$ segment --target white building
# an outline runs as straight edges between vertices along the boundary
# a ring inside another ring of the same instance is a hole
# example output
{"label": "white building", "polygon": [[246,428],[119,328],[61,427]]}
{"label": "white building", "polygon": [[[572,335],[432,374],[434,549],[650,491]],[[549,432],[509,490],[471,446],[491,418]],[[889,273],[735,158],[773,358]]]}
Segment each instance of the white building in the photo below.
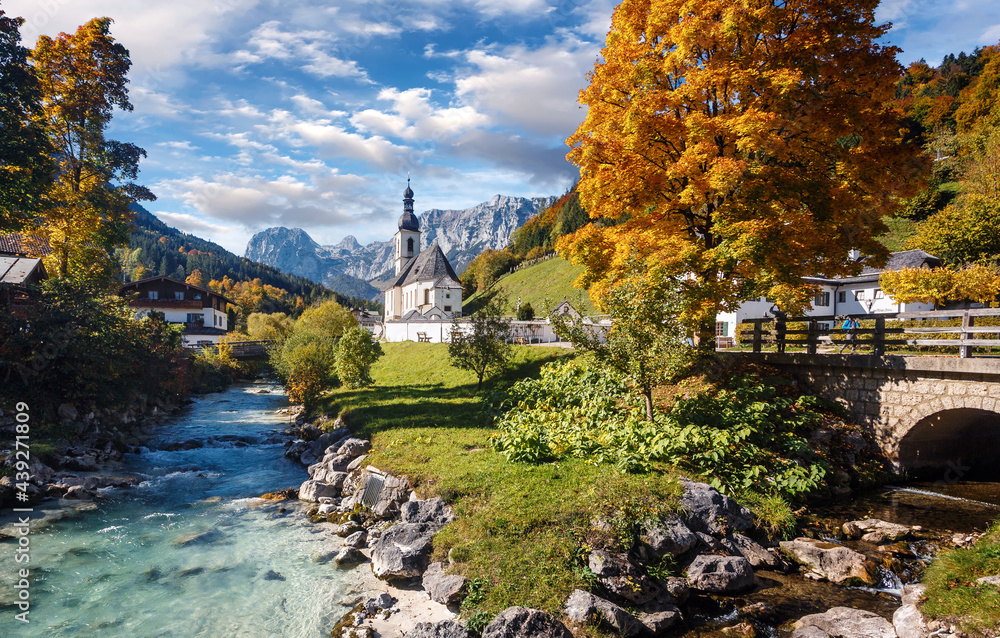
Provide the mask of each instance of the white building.
{"label": "white building", "polygon": [[[835,321],[835,317],[843,315],[877,314],[934,310],[933,305],[925,303],[898,303],[881,290],[879,280],[881,273],[887,270],[894,271],[904,268],[933,268],[941,265],[941,260],[921,250],[909,250],[891,254],[885,268],[864,267],[859,275],[851,277],[828,278],[820,277],[805,277],[805,281],[816,285],[820,288],[805,316],[831,318],[824,327],[830,328]],[[743,302],[736,311],[719,313],[716,328],[717,337],[735,338],[737,325],[745,320],[769,317],[773,302],[763,298]]]}
{"label": "white building", "polygon": [[229,330],[226,305],[234,303],[222,295],[209,289],[160,276],[129,283],[121,286],[119,294],[129,299],[129,304],[135,311],[137,319],[155,312],[162,312],[165,322],[184,325],[183,344],[187,346],[218,344]]}
{"label": "white building", "polygon": [[435,244],[418,253],[420,242],[419,220],[413,211],[413,192],[408,184],[404,194],[404,211],[398,222],[398,230],[394,238],[396,278],[385,291],[385,323],[396,321],[410,321],[422,318],[430,318],[450,320],[462,314],[462,288],[457,275],[439,246]]}

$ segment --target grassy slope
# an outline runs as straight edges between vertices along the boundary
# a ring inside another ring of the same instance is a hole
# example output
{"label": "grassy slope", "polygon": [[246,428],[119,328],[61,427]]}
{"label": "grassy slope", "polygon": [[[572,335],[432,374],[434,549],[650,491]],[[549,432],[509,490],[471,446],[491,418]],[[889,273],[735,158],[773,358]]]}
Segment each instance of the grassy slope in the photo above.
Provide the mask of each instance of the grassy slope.
{"label": "grassy slope", "polygon": [[[568,261],[557,257],[528,267],[505,276],[498,281],[490,290],[500,287],[507,293],[511,304],[510,312],[513,313],[516,302],[519,296],[523,303],[530,303],[538,316],[542,315],[547,308],[553,307],[565,299],[584,314],[591,314],[596,312],[586,291],[572,286],[572,283],[583,270],[583,266],[575,266]],[[474,295],[464,302],[463,309],[466,314],[474,312],[485,302],[484,298],[490,291]]]}
{"label": "grassy slope", "polygon": [[942,554],[930,566],[922,579],[929,586],[926,593],[927,599],[923,606],[925,613],[935,618],[961,618],[963,628],[977,635],[995,636],[1000,627],[1000,588],[988,585],[978,585],[975,579],[985,576],[992,576],[1000,573],[1000,522],[996,522],[985,536],[972,547],[967,549],[959,549]]}
{"label": "grassy slope", "polygon": [[[460,519],[435,537],[435,556],[443,560],[451,549],[456,571],[471,578],[476,593],[467,599],[463,612],[468,617],[479,613],[490,618],[505,607],[516,604],[558,612],[573,588],[587,588],[579,548],[584,544],[609,541],[590,526],[593,519],[624,520],[667,509],[676,501],[677,485],[673,475],[617,475],[605,468],[579,461],[534,466],[508,463],[490,447],[490,415],[475,393],[475,377],[448,365],[446,344],[384,343],[385,356],[372,368],[376,386],[362,391],[339,390],[329,397],[326,411],[340,413],[351,428],[372,437],[374,451],[368,462],[392,472],[411,476],[422,498],[439,495],[452,503]],[[492,381],[494,386],[537,373],[542,363],[573,355],[571,351],[553,348],[517,347],[514,366],[504,378]]]}

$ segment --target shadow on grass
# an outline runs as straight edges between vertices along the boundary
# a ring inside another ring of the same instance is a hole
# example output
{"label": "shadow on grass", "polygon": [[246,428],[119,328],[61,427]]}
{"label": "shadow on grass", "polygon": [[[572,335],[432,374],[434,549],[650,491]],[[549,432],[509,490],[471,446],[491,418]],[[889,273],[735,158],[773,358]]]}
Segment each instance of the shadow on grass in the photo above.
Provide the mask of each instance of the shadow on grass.
{"label": "shadow on grass", "polygon": [[486,401],[507,389],[517,381],[529,377],[537,377],[545,364],[575,356],[573,350],[527,360],[515,360],[510,368],[500,375],[484,380],[482,389],[478,391],[475,382],[448,386],[440,382],[423,384],[376,386],[362,390],[339,390],[328,399],[326,412],[340,415],[348,426],[358,434],[370,436],[375,433],[398,428],[446,427],[463,428],[492,428],[492,416]]}

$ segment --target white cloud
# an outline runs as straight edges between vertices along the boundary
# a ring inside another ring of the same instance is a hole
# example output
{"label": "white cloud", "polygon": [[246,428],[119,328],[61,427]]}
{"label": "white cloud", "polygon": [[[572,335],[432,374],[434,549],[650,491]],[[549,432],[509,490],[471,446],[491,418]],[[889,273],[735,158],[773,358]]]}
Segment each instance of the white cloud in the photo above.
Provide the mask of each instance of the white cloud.
{"label": "white cloud", "polygon": [[281,27],[281,23],[275,20],[264,23],[253,31],[247,44],[249,48],[233,53],[235,61],[249,63],[258,63],[270,59],[300,63],[303,71],[322,78],[333,77],[353,78],[367,80],[367,75],[354,60],[343,60],[325,51],[324,45],[337,40],[335,33],[318,30],[285,31]]}
{"label": "white cloud", "polygon": [[457,96],[480,112],[491,114],[500,125],[519,127],[532,134],[565,137],[572,133],[586,113],[578,106],[577,95],[586,84],[586,73],[592,69],[599,50],[599,45],[568,35],[559,41],[552,41],[537,49],[516,45],[497,50],[478,48],[466,52],[465,59],[469,66],[456,72],[455,83]]}
{"label": "white cloud", "polygon": [[395,88],[386,88],[379,93],[378,99],[393,103],[388,112],[368,109],[353,114],[350,121],[359,131],[402,138],[409,141],[420,140],[437,140],[456,136],[466,132],[489,124],[489,118],[469,106],[439,108],[430,102],[431,90],[424,88],[418,88],[401,91]]}
{"label": "white cloud", "polygon": [[160,142],[155,145],[157,146],[177,150],[189,151],[198,150],[198,147],[194,146],[189,140],[185,140],[183,141],[176,141]]}
{"label": "white cloud", "polygon": [[232,231],[232,227],[215,224],[198,217],[189,214],[160,211],[152,213],[166,224],[174,227],[184,232],[201,236],[207,233],[215,235],[220,235]]}

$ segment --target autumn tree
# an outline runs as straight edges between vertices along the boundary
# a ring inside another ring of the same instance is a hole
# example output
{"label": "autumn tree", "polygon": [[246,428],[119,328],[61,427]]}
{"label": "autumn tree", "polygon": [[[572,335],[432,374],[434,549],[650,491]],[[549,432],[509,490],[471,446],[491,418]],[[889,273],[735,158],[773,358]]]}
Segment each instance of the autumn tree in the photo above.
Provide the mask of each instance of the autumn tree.
{"label": "autumn tree", "polygon": [[1000,295],[1000,269],[980,264],[976,264],[957,269],[953,269],[945,267],[929,269],[921,268],[906,268],[895,271],[884,271],[880,277],[880,288],[898,303],[910,303],[919,302],[937,305],[946,303],[967,301],[983,303],[994,302]]}
{"label": "autumn tree", "polygon": [[42,111],[39,118],[55,151],[56,171],[55,183],[47,195],[48,205],[44,212],[43,230],[52,248],[50,271],[65,276],[71,273],[106,278],[112,263],[109,254],[117,246],[127,242],[129,225],[132,215],[128,205],[134,201],[155,199],[149,190],[135,183],[140,158],[145,156],[144,150],[132,144],[106,139],[105,132],[115,110],[132,111],[128,95],[129,51],[110,36],[111,18],[95,18],[79,28],[75,34],[60,33],[56,38],[40,37],[31,57],[40,86]]}
{"label": "autumn tree", "polygon": [[18,230],[31,222],[41,207],[40,198],[51,182],[51,147],[37,118],[40,111],[40,94],[38,83],[28,62],[28,50],[21,45],[19,29],[24,22],[23,18],[10,18],[0,9],[0,133],[0,227],[0,231]]}
{"label": "autumn tree", "polygon": [[590,216],[622,221],[611,227],[586,226],[557,247],[588,268],[579,281],[598,299],[634,256],[683,279],[680,319],[697,328],[703,345],[713,344],[716,312],[734,307],[741,300],[765,294],[789,310],[805,307],[814,291],[800,277],[819,273],[829,276],[850,274],[858,267],[847,259],[849,249],[858,249],[880,262],[888,253],[876,239],[885,229],[880,217],[897,206],[904,184],[925,172],[920,145],[901,139],[899,117],[891,103],[901,68],[895,60],[896,48],[877,44],[890,26],[874,24],[875,0],[769,2],[764,0],[624,0],[615,11],[607,42],[579,101],[588,108],[586,119],[570,139],[569,159],[581,168],[580,200]]}

